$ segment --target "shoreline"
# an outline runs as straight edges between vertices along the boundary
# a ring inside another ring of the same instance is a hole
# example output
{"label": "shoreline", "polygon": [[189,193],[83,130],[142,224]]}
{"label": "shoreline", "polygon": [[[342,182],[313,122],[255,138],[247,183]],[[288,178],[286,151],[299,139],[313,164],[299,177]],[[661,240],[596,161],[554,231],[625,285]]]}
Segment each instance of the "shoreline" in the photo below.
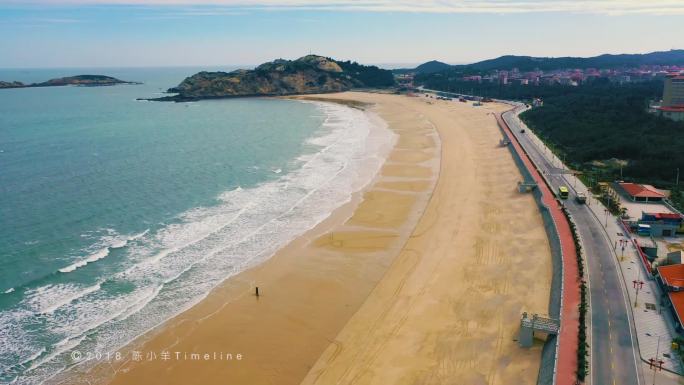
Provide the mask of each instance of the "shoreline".
{"label": "shoreline", "polygon": [[[182,293],[189,293],[184,302],[180,300],[157,314],[144,307],[166,294],[162,290],[156,289],[150,297],[143,298],[143,305],[138,307],[138,302],[109,319],[91,328],[88,333],[102,325],[107,326],[96,330],[100,336],[105,335],[96,345],[85,339],[85,334],[58,342],[55,350],[39,353],[17,365],[31,367],[29,376],[24,380],[36,382],[46,378],[62,379],[72,371],[82,371],[92,367],[92,362],[64,369],[60,365],[74,363],[68,358],[71,351],[106,353],[132,349],[131,345],[147,339],[170,320],[202,301],[216,287],[237,273],[263,261],[294,238],[308,231],[324,218],[328,217],[335,207],[352,199],[356,186],[369,183],[373,178],[372,172],[367,170],[379,169],[378,159],[384,159],[389,151],[386,147],[392,143],[391,133],[383,122],[374,121],[362,112],[330,104],[308,103],[317,122],[321,117],[321,125],[307,137],[298,156],[292,158],[288,164],[295,165],[279,178],[244,190],[240,187],[221,193],[217,199],[225,204],[230,200],[250,203],[257,202],[266,204],[266,210],[248,210],[246,217],[251,218],[250,211],[269,214],[272,207],[281,208],[276,213],[277,217],[258,228],[250,226],[244,231],[227,233],[243,235],[249,232],[262,230],[257,241],[268,238],[270,243],[234,241],[231,237],[222,236],[223,245],[245,244],[253,250],[252,244],[258,244],[258,253],[243,253],[247,258],[241,260],[234,270],[217,269],[218,275],[204,274],[205,282],[183,279]],[[91,262],[91,256],[103,259],[109,252],[109,246],[85,259],[60,269],[60,273],[71,272]],[[169,263],[169,259],[163,259],[170,248],[154,253],[155,262],[161,260],[160,268]],[[46,312],[50,312],[74,300],[69,298],[66,302],[51,304]],[[207,236],[198,237],[193,239],[180,248],[203,241]],[[203,284],[207,291],[191,290],[196,284]],[[207,208],[214,211],[226,210],[219,204]],[[109,343],[109,336],[120,336],[115,345]],[[125,330],[117,325],[118,321],[132,327]],[[298,200],[290,199],[293,190],[301,191],[296,196]],[[297,222],[290,225],[282,225],[291,217]],[[217,229],[228,228],[224,221],[222,227],[213,228],[211,234]],[[324,174],[320,170],[332,170],[334,174]],[[319,181],[323,181],[321,189],[314,184]],[[150,314],[159,316],[148,322]],[[131,271],[139,265],[134,265],[125,272]],[[220,275],[218,282],[210,280]],[[137,238],[148,231],[132,236]],[[330,194],[337,186],[338,192]],[[343,150],[346,145],[352,150]],[[158,302],[163,304],[168,297]],[[243,224],[252,225],[247,220]],[[198,253],[196,257],[206,257]],[[193,210],[206,208],[200,206]],[[277,225],[270,226],[271,221]],[[345,140],[349,137],[357,139]]]}
{"label": "shoreline", "polygon": [[[196,306],[180,314],[134,345],[144,351],[221,352],[243,355],[242,360],[220,361],[123,362],[99,367],[57,383],[80,384],[95,379],[95,383],[120,384],[146,384],[161,381],[167,384],[306,384],[355,383],[440,384],[457,377],[469,383],[535,383],[539,366],[541,343],[528,350],[519,349],[514,341],[521,310],[544,314],[548,304],[551,259],[548,241],[533,197],[516,193],[515,180],[521,177],[508,150],[496,147],[501,135],[491,114],[503,108],[495,103],[481,107],[384,94],[344,93],[328,97],[367,102],[399,137],[374,181],[316,227],[278,251],[272,258],[225,281]],[[516,234],[517,220],[527,225]],[[253,296],[255,286],[260,288],[260,297]]]}
{"label": "shoreline", "polygon": [[[263,269],[274,259],[278,258],[282,254],[288,258],[299,250],[306,247],[306,243],[315,243],[317,238],[328,232],[336,226],[341,226],[353,216],[355,209],[364,199],[364,195],[381,177],[379,169],[377,174],[370,178],[369,182],[351,195],[350,199],[335,210],[324,220],[284,246],[276,252],[274,256],[227,279],[190,309],[184,311],[130,342],[119,351],[128,354],[156,339],[170,329],[186,326],[189,318],[203,318],[215,313],[226,306],[253,296],[254,286],[258,285],[261,289],[261,300],[270,295],[267,280],[256,281],[252,275]],[[64,375],[59,375],[47,383],[85,383],[98,377],[97,383],[109,383],[113,373],[129,369],[125,366],[132,363],[121,362],[121,368],[114,368],[109,365],[79,366],[68,369]],[[383,254],[382,258],[387,259],[398,252],[401,245],[394,239],[386,250],[377,250],[370,253],[376,256]],[[396,137],[384,154],[384,160],[379,167],[384,165],[397,142]],[[409,224],[402,229],[401,238],[407,238],[412,228]],[[418,186],[408,186],[415,191],[407,194],[420,194],[426,188]],[[371,130],[388,129],[383,121],[384,128],[377,126],[378,122],[373,122]],[[334,103],[337,101],[329,101],[316,98],[306,102],[321,102]],[[372,109],[371,104],[357,105],[350,103],[355,108],[363,107]],[[367,111],[371,119],[382,119],[371,111]],[[376,272],[376,280],[379,279],[378,272],[382,269],[375,266]],[[412,221],[416,221],[419,213],[413,213]],[[216,300],[219,296],[223,298],[232,298],[228,300]],[[327,254],[335,255],[335,251],[326,251]],[[317,249],[325,249],[325,246],[318,245]],[[358,224],[349,228],[355,229],[359,228]],[[358,302],[362,299],[357,297],[354,301]],[[359,279],[358,271],[353,272]],[[348,103],[340,103],[350,107]],[[281,266],[276,268],[283,270]],[[369,136],[373,135],[372,131]]]}

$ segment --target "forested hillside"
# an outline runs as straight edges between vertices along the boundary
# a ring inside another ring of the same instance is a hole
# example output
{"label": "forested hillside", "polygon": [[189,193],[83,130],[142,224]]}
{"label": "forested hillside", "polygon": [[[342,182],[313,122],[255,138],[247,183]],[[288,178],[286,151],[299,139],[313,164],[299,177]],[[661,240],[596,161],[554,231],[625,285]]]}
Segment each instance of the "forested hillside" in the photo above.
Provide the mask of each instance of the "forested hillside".
{"label": "forested hillside", "polygon": [[602,174],[603,179],[619,178],[621,163],[623,179],[656,184],[665,187],[671,187],[675,181],[677,166],[684,171],[684,122],[676,122],[647,113],[648,99],[661,95],[663,82],[654,82],[620,85],[606,83],[577,87],[563,87],[565,92],[544,95],[544,106],[522,113],[521,118],[544,139],[558,148],[575,167],[588,172],[592,171]]}

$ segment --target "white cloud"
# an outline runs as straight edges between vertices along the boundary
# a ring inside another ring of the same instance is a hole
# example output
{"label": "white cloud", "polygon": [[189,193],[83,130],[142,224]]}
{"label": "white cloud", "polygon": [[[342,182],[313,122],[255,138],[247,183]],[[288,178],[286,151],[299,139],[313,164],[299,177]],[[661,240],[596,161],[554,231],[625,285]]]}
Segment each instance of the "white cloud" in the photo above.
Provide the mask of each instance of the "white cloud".
{"label": "white cloud", "polygon": [[343,11],[393,12],[438,13],[495,13],[500,14],[515,13],[548,12],[591,13],[612,15],[631,14],[651,14],[655,15],[684,14],[684,1],[680,0],[513,0],[341,0],[334,1],[321,0],[0,0],[0,3],[19,4],[69,5],[84,4],[92,5],[117,4],[134,5],[201,6],[205,5],[262,10],[320,10]]}

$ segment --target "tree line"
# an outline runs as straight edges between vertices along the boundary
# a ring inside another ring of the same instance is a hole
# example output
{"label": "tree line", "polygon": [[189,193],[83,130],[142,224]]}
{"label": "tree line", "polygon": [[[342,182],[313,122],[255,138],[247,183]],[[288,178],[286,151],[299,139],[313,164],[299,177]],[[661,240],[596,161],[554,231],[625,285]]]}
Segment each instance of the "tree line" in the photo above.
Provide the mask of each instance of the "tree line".
{"label": "tree line", "polygon": [[[546,142],[564,157],[570,166],[599,180],[622,180],[650,184],[669,189],[675,189],[677,168],[684,173],[684,122],[677,122],[648,112],[648,101],[662,97],[663,81],[657,80],[644,82],[619,84],[610,82],[606,79],[599,79],[591,83],[578,86],[548,85],[504,85],[489,83],[464,82],[457,77],[444,73],[423,76],[419,82],[427,88],[503,99],[529,102],[534,98],[543,98],[543,107],[533,108],[521,114],[521,119]],[[679,202],[684,200],[675,194],[674,201]]]}

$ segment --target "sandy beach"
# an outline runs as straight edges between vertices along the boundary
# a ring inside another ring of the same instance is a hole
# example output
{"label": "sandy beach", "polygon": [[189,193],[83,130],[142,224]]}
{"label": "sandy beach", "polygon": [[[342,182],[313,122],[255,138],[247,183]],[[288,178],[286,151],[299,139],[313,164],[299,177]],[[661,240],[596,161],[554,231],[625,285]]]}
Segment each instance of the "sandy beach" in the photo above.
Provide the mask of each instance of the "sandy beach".
{"label": "sandy beach", "polygon": [[[126,360],[96,367],[88,373],[77,373],[58,383],[149,384],[322,384],[535,384],[539,364],[540,346],[524,351],[515,343],[520,312],[546,313],[551,276],[551,255],[540,215],[532,196],[517,193],[516,184],[521,178],[508,149],[497,146],[501,135],[491,112],[507,107],[490,103],[482,107],[417,97],[351,92],[317,97],[363,102],[371,112],[381,117],[398,136],[396,144],[376,179],[326,220],[284,248],[266,262],[227,280],[203,301],[132,344],[126,352],[156,353],[155,360]],[[212,359],[178,359],[175,352],[209,354]],[[216,359],[212,353],[232,354],[232,359]],[[162,352],[171,352],[172,359],[163,359]],[[260,297],[253,294],[258,285]]]}

